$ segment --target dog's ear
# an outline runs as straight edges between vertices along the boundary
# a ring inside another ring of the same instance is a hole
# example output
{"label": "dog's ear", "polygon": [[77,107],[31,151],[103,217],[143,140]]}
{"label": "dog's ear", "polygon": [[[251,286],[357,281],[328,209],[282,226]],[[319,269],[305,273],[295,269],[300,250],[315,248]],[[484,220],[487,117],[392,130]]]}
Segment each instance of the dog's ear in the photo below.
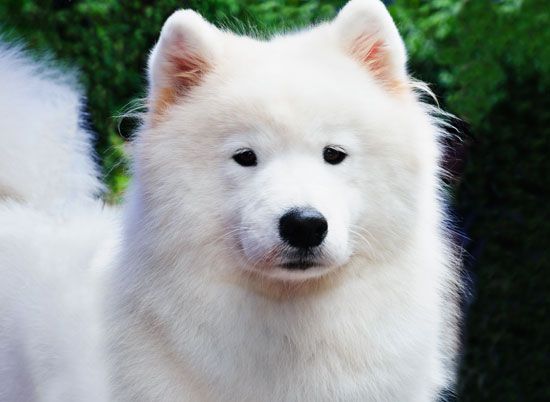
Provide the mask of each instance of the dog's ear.
{"label": "dog's ear", "polygon": [[215,27],[206,21],[198,14],[190,10],[179,10],[172,14],[166,21],[161,31],[160,38],[150,54],[148,65],[149,91],[149,107],[151,112],[156,115],[160,114],[180,97],[185,95],[191,88],[199,84],[205,75],[212,67],[216,55],[216,47],[219,41],[220,31]]}
{"label": "dog's ear", "polygon": [[407,81],[407,73],[406,68],[407,56],[404,44],[394,23],[384,4],[379,0],[351,0],[344,6],[335,19],[332,24],[335,29],[339,42],[344,48],[344,50],[371,72],[381,83],[389,89],[401,88]]}

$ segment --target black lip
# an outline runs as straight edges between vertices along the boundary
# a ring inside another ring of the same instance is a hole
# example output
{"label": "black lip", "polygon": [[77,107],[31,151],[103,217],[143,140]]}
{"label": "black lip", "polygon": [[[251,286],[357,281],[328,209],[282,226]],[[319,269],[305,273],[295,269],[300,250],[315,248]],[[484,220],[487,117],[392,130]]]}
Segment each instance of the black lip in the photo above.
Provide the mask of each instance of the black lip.
{"label": "black lip", "polygon": [[297,260],[299,261],[292,261],[281,264],[281,267],[291,270],[305,270],[319,265],[320,264],[313,262],[315,261]]}

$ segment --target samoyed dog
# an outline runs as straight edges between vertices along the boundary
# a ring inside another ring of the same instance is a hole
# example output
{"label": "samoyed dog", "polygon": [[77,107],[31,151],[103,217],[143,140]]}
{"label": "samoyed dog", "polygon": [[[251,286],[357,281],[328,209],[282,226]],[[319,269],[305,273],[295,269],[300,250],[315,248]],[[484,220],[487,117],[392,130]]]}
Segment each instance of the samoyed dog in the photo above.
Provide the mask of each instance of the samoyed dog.
{"label": "samoyed dog", "polygon": [[[0,212],[1,334],[3,360],[11,363],[0,372],[0,383],[14,400],[213,401],[434,401],[453,384],[457,343],[458,263],[445,227],[440,184],[440,124],[420,98],[419,85],[407,73],[405,48],[391,17],[379,0],[351,0],[333,21],[264,41],[220,30],[192,11],[177,11],[166,22],[149,59],[147,111],[132,146],[133,178],[119,226],[116,211],[103,207],[94,195],[98,189],[88,151],[87,141],[74,116],[78,101],[69,85],[43,75],[28,84],[24,75],[14,80],[13,93],[1,95],[0,105],[8,110],[19,107],[0,134],[0,187],[4,194]],[[45,91],[47,85],[58,85],[59,99],[23,94],[17,85],[25,83],[33,91]],[[0,58],[0,73],[13,73],[5,60]],[[23,100],[19,106],[10,101],[14,92]]]}

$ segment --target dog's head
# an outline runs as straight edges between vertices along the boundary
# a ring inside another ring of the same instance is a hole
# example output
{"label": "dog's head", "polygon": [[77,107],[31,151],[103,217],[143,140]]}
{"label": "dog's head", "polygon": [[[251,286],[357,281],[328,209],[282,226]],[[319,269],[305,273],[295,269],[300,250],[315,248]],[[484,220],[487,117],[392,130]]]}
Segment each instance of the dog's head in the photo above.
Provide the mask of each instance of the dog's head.
{"label": "dog's head", "polygon": [[262,41],[221,31],[191,11],[178,11],[167,20],[149,61],[149,110],[145,126],[137,142],[136,174],[143,189],[144,199],[160,229],[183,246],[202,250],[205,259],[221,253],[246,271],[283,281],[301,280],[324,275],[346,265],[355,254],[374,260],[386,260],[406,247],[415,228],[422,197],[431,200],[437,149],[430,120],[413,93],[406,69],[406,53],[397,29],[382,3],[377,0],[352,0],[333,21],[310,29]]}

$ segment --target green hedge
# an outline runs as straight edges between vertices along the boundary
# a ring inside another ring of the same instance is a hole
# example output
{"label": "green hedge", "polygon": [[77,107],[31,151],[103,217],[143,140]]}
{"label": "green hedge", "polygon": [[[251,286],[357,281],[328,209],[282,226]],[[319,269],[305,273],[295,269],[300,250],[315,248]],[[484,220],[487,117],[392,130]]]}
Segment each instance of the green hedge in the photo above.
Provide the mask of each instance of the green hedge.
{"label": "green hedge", "polygon": [[[412,72],[419,78],[433,83],[444,107],[464,120],[470,128],[461,148],[469,148],[465,173],[460,181],[455,182],[456,205],[473,240],[467,248],[472,255],[476,289],[466,331],[466,345],[459,387],[460,401],[535,401],[550,400],[547,377],[550,331],[547,321],[550,258],[548,248],[550,230],[547,193],[550,188],[547,154],[550,149],[550,28],[549,6],[547,0],[396,0],[390,7],[410,50]],[[118,198],[127,181],[124,171],[122,135],[129,135],[133,122],[123,120],[119,131],[117,116],[133,98],[143,96],[143,74],[147,55],[165,18],[176,8],[192,7],[214,23],[242,30],[253,24],[263,32],[302,25],[331,17],[345,1],[251,0],[138,1],[92,0],[73,1],[3,0],[0,4],[0,19],[9,37],[23,37],[32,49],[52,51],[57,58],[80,68],[84,85],[87,90],[92,126],[99,135],[97,146],[114,200]]]}

